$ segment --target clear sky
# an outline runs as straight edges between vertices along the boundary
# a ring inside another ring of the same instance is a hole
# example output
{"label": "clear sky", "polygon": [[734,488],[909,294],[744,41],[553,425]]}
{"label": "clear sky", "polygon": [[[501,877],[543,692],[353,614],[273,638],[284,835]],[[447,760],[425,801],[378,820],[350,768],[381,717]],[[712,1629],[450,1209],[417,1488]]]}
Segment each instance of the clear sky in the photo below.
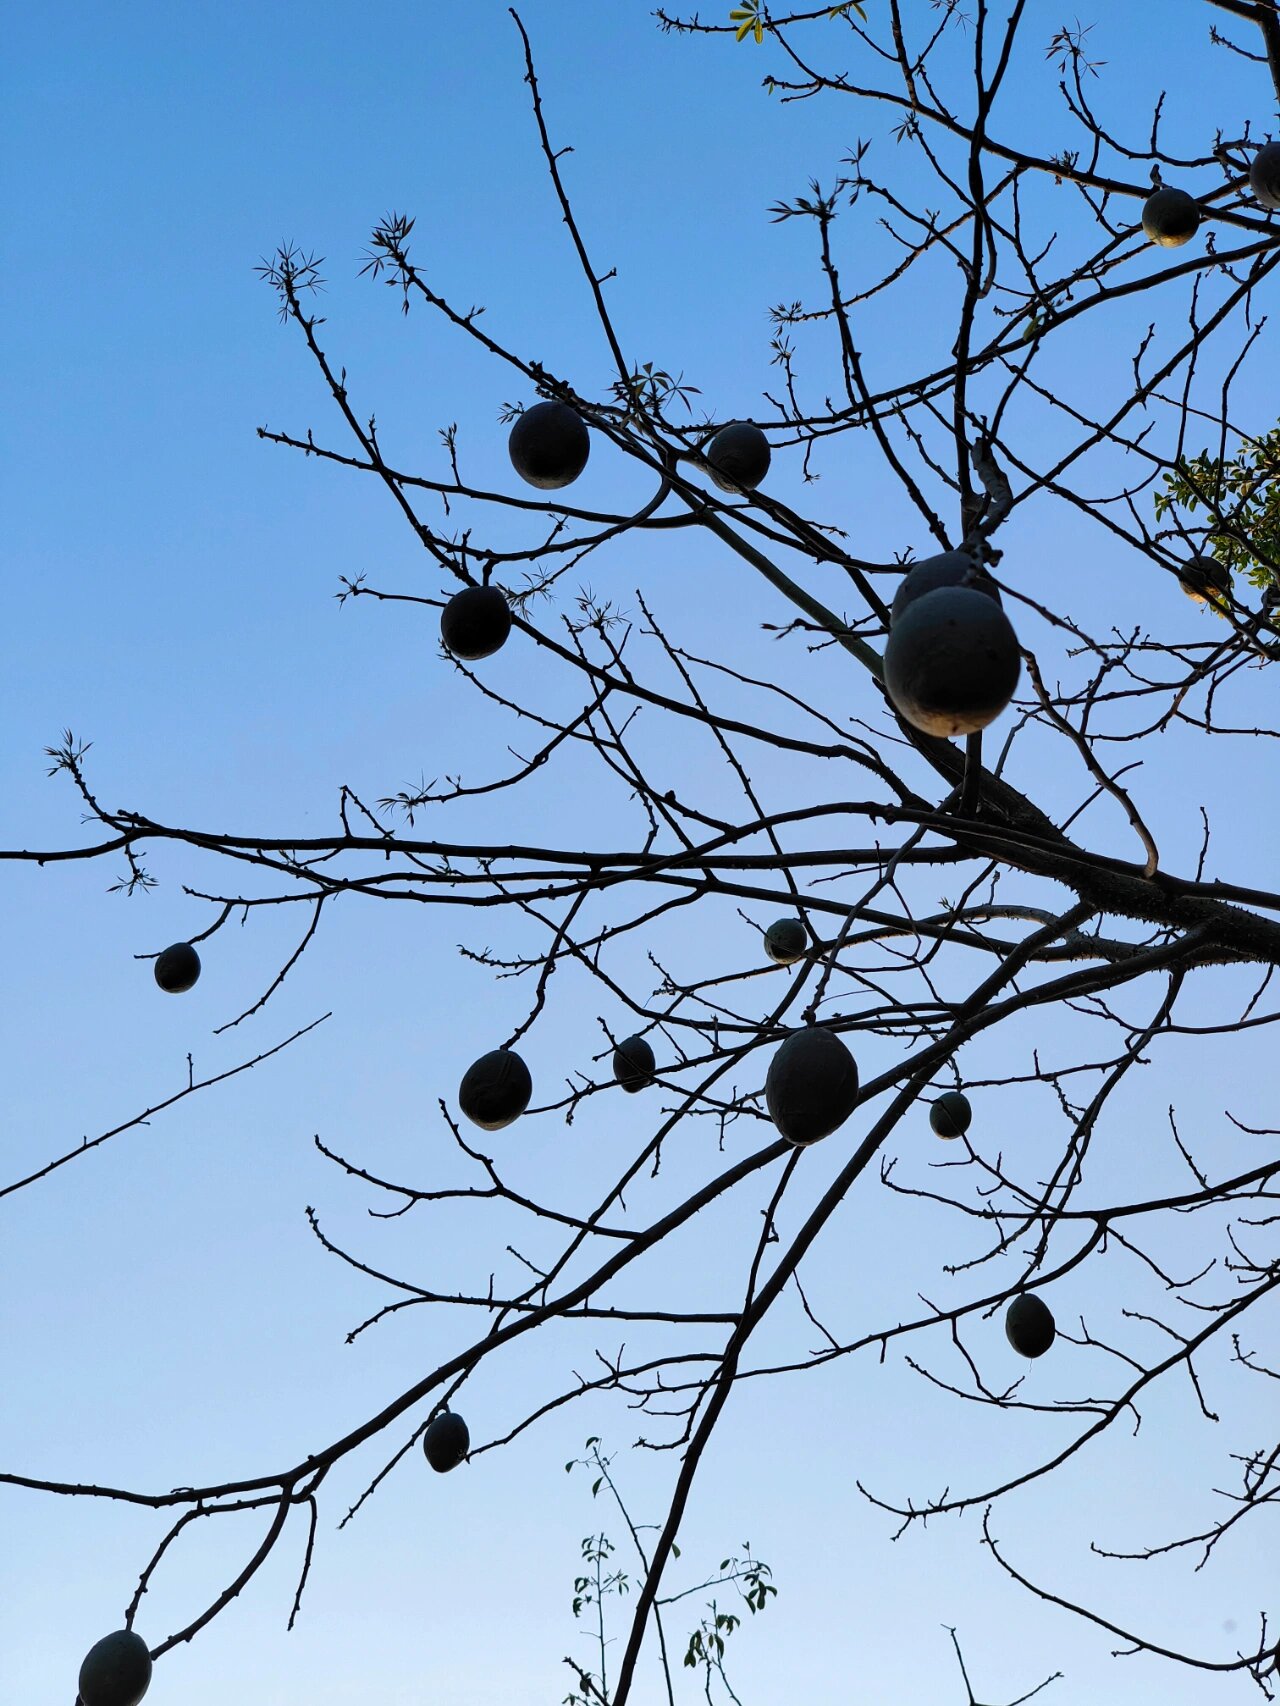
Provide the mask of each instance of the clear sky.
{"label": "clear sky", "polygon": [[[342,782],[374,798],[442,774],[490,775],[514,733],[439,657],[435,618],[419,609],[335,601],[340,575],[434,596],[441,584],[374,483],[258,441],[260,423],[347,447],[317,375],[253,267],[285,239],[324,256],[323,340],[397,464],[442,473],[439,430],[457,421],[467,474],[479,485],[513,488],[498,411],[517,396],[506,372],[357,272],[373,223],[391,208],[416,215],[415,249],[433,284],[510,346],[600,395],[612,376],[536,148],[517,31],[497,1],[98,6],[68,0],[10,11],[3,62],[6,599],[0,663],[3,844],[65,845],[79,834],[77,800],[42,757],[66,726],[93,743],[91,774],[106,800],[173,822],[304,835],[330,826]],[[428,1182],[457,1173],[435,1106],[525,1001],[457,953],[490,942],[488,923],[446,911],[365,905],[335,916],[263,1014],[215,1037],[269,982],[302,928],[289,908],[220,934],[191,995],[168,1001],[135,958],[205,927],[208,910],[182,892],[228,879],[184,852],[155,848],[156,891],[130,900],[103,892],[116,870],[6,870],[3,1183],[175,1091],[187,1075],[229,1068],[328,1011],[326,1024],[275,1060],[176,1108],[0,1206],[0,1465],[32,1474],[160,1489],[282,1467],[327,1442],[457,1348],[457,1328],[416,1309],[344,1345],[385,1292],[322,1255],[303,1209],[374,1264],[428,1285],[484,1285],[516,1227],[423,1209],[391,1224],[368,1220],[377,1199],[316,1155],[313,1134],[377,1172]],[[1211,1690],[1196,1674],[1106,1659],[1111,1641],[1011,1588],[981,1554],[972,1518],[903,1538],[856,1494],[858,1478],[893,1496],[980,1484],[1043,1449],[1026,1419],[972,1414],[891,1358],[735,1395],[681,1537],[686,1562],[713,1564],[745,1540],[773,1566],[780,1599],[736,1641],[745,1704],[962,1701],[943,1624],[958,1627],[980,1699],[1003,1701],[1062,1669],[1046,1699],[1196,1706]],[[590,1660],[569,1611],[580,1537],[601,1524],[584,1477],[563,1472],[590,1432],[623,1449],[641,1431],[633,1413],[605,1402],[572,1408],[447,1478],[410,1459],[349,1529],[334,1527],[381,1456],[332,1477],[303,1615],[285,1635],[302,1536],[287,1541],[238,1603],[156,1670],[155,1705],[379,1706],[558,1701],[570,1686],[564,1652]],[[760,412],[769,366],[767,306],[817,294],[810,227],[767,218],[866,135],[892,150],[884,115],[764,96],[768,50],[661,36],[643,0],[527,0],[525,15],[570,188],[632,356],[684,374],[717,418]],[[1017,1557],[1147,1632],[1225,1655],[1262,1604],[1260,1536],[1248,1529],[1208,1573],[1091,1562],[1086,1541],[1163,1540],[1176,1492],[1213,1484],[1225,1455],[1266,1437],[1248,1409],[1267,1395],[1222,1372],[1215,1430],[1179,1390],[996,1521]],[[162,1521],[111,1505],[0,1493],[0,1702],[68,1706],[80,1656],[122,1613]],[[1169,86],[1168,124],[1193,150],[1269,118],[1258,75],[1210,49],[1201,0],[1112,0],[1096,9],[1104,109],[1142,134],[1153,93]],[[637,585],[693,650],[722,650],[761,673],[783,656],[758,624],[786,615],[716,550],[682,536],[677,544],[627,541],[583,572],[593,590],[631,607]],[[936,1245],[952,1224],[867,1183],[805,1275],[846,1324],[893,1319],[938,1280]],[[1120,1189],[1145,1185],[1142,1145],[1170,1105],[1208,1147],[1232,1111],[1268,1124],[1246,1047],[1225,1040],[1158,1057],[1108,1115]],[[1192,637],[1200,614],[1135,576],[1114,543],[1040,510],[1009,530],[1033,589]],[[1274,793],[1231,819],[1251,758],[1231,748],[1187,786],[1188,743],[1150,756],[1146,796],[1177,870],[1194,863],[1201,800],[1222,811],[1220,875],[1248,880],[1274,846]],[[553,1115],[494,1139],[540,1195],[572,1195],[644,1138],[645,1109],[613,1099],[569,1130]],[[871,559],[928,545],[877,467],[842,444],[813,488],[781,457],[777,490],[847,527]],[[634,817],[568,766],[464,819],[477,836],[635,838]],[[213,1597],[257,1542],[259,1517],[196,1524],[144,1603],[137,1626],[156,1643]],[[502,1434],[589,1361],[590,1341],[562,1332],[530,1340],[468,1387],[474,1440]],[[528,1046],[538,1083],[554,1086],[598,1049],[599,995],[569,988]],[[668,1284],[716,1306],[719,1257],[752,1232],[751,1206],[676,1248]],[[888,376],[903,342],[949,309],[922,289],[865,321],[869,367]],[[640,1518],[660,1519],[671,1456],[622,1452],[617,1469]],[[1052,72],[1008,92],[1007,126],[1051,140]],[[581,492],[605,507],[647,497],[623,459],[598,451]],[[1072,1310],[1117,1311],[1134,1274],[1117,1259],[1082,1283]],[[838,661],[788,652],[786,667],[833,708],[849,690]],[[986,1112],[1022,1142],[1054,1111],[1028,1089]],[[841,228],[847,277],[885,244],[862,208]],[[1140,306],[1078,360],[1126,363]],[[729,908],[704,944],[709,956],[750,952]],[[1028,1391],[1051,1403],[1065,1374],[1052,1360],[1030,1372]],[[716,755],[692,747],[679,761],[714,796]],[[791,1316],[767,1342],[807,1348],[813,1331]],[[1099,818],[1098,845],[1127,854],[1122,824]],[[541,663],[513,645],[514,694]],[[654,949],[680,955],[695,946],[671,925]],[[990,1366],[1013,1380],[1017,1359],[997,1343]],[[793,784],[782,766],[765,777],[779,801]],[[1046,43],[1061,16],[1033,0]]]}

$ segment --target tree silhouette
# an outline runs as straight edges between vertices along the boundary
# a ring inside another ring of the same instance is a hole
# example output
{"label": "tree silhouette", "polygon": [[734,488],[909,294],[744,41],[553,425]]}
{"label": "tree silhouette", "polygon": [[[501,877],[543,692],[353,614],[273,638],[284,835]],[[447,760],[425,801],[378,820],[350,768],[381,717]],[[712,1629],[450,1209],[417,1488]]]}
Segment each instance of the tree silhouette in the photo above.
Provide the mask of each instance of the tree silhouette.
{"label": "tree silhouette", "polygon": [[[928,206],[902,196],[900,152],[859,142],[831,176],[770,210],[812,238],[812,294],[772,309],[776,395],[720,400],[624,349],[517,14],[540,149],[615,376],[601,395],[506,347],[487,319],[442,297],[415,256],[413,218],[392,213],[375,228],[364,267],[406,314],[429,311],[493,357],[529,484],[480,490],[450,429],[443,475],[410,472],[395,459],[317,309],[322,261],[287,245],[261,267],[284,321],[326,383],[342,435],[259,429],[260,438],[379,482],[438,583],[426,594],[345,579],[341,597],[406,605],[406,620],[449,610],[440,663],[510,720],[513,745],[480,783],[448,776],[370,804],[345,788],[329,831],[305,836],[232,835],[108,807],[74,734],[50,752],[94,827],[91,840],[4,855],[44,865],[123,859],[129,890],[196,853],[226,872],[192,941],[208,956],[231,921],[276,907],[301,913],[296,948],[230,1025],[267,1004],[336,905],[459,907],[505,995],[470,1093],[443,1087],[438,1113],[470,1175],[466,1184],[386,1179],[317,1138],[322,1153],[399,1215],[425,1203],[493,1211],[489,1289],[436,1289],[312,1230],[327,1252],[385,1285],[387,1301],[357,1332],[410,1307],[447,1316],[455,1349],[353,1428],[288,1467],[161,1493],[4,1474],[4,1483],[70,1498],[124,1500],[173,1517],[128,1604],[126,1627],[175,1536],[208,1518],[258,1511],[267,1525],[224,1590],[151,1652],[190,1640],[245,1588],[288,1529],[306,1532],[300,1604],[329,1471],[357,1454],[369,1467],[355,1514],[444,1412],[468,1415],[473,1459],[589,1393],[613,1395],[671,1461],[670,1504],[631,1581],[625,1638],[607,1683],[575,1665],[578,1698],[627,1702],[660,1612],[683,1518],[722,1413],[742,1384],[903,1352],[930,1400],[1041,1419],[994,1483],[862,1488],[892,1532],[978,1510],[990,1567],[1108,1631],[1126,1648],[1274,1689],[1280,1646],[1267,1614],[1234,1652],[1177,1651],[1054,1586],[1052,1557],[1014,1558],[998,1539],[999,1501],[1059,1469],[1176,1382],[1208,1413],[1207,1371],[1280,1377],[1257,1329],[1280,1278],[1276,1136],[1234,1117],[1209,1156],[1169,1118],[1145,1196],[1116,1181],[1120,1091],[1136,1068],[1209,1035],[1250,1037],[1280,1017],[1266,1002],[1280,954],[1280,891],[1218,877],[1209,823],[1192,795],[1178,800],[1172,840],[1200,839],[1198,857],[1161,857],[1163,804],[1146,797],[1136,768],[1156,748],[1193,774],[1202,741],[1249,741],[1257,793],[1276,726],[1267,666],[1279,656],[1275,424],[1237,413],[1241,376],[1262,362],[1280,228],[1249,180],[1280,103],[1280,13],[1274,0],[1209,0],[1214,46],[1253,62],[1257,110],[1203,118],[1204,136],[1165,144],[1158,104],[1147,132],[1114,135],[1095,110],[1106,79],[1080,27],[1047,43],[1075,140],[1054,156],[1020,143],[1006,97],[1047,45],[1025,3],[870,1],[784,12],[746,3],[716,22],[659,11],[660,27],[771,62],[762,99],[842,102],[933,172]],[[633,610],[578,589],[576,573],[628,537],[670,552],[697,530],[772,589],[775,668],[766,680],[743,665],[727,610],[720,655],[698,656],[637,587]],[[965,649],[975,608],[1017,634],[1019,685],[947,739],[886,690],[885,647],[910,565],[951,552],[952,587],[916,599],[926,688],[947,620],[980,696],[990,678]],[[954,1227],[954,1247],[902,1254],[919,1307],[852,1328],[803,1290],[805,1259],[878,1190]],[[593,1122],[628,1094],[647,1105],[647,1141],[573,1200],[544,1200],[515,1157],[464,1122]],[[1031,509],[1083,517],[1142,579],[1151,620],[1125,632],[1028,573],[1011,538]],[[596,1363],[495,1428],[467,1409],[469,1377],[551,1322],[572,1325]],[[1229,1444],[1237,1482],[1224,1515],[1134,1542],[1127,1556],[1208,1555],[1280,1496],[1280,1434]],[[576,847],[523,810],[526,783],[557,766],[631,803],[633,844]],[[863,560],[854,531],[815,477],[836,453],[879,458],[887,499],[913,516],[895,561]],[[631,514],[577,504],[574,422],[632,462],[649,495]],[[662,1253],[705,1216],[748,1204],[701,1295],[671,1304]],[[582,1017],[582,1054],[524,1095],[519,1051],[564,989]],[[646,948],[651,932],[674,921],[695,958],[694,916],[736,924],[740,951],[686,969]],[[1071,1305],[1073,1275],[1106,1260],[1127,1273],[1111,1320],[1087,1324]],[[1015,1347],[1062,1361],[1052,1402],[1002,1382],[992,1345]],[[900,347],[869,360],[858,326],[867,303],[909,300]],[[538,648],[546,697],[510,698],[498,654],[506,644]],[[994,1141],[1001,1098],[1036,1095],[1039,1129],[1018,1148]],[[1143,228],[1149,197],[1174,187],[1194,199],[1194,215],[1152,243]],[[467,834],[471,802],[506,799],[511,839],[499,844]],[[815,481],[808,514],[770,492],[783,464]],[[115,1127],[5,1187],[25,1190],[117,1134]],[[817,1113],[835,1040],[858,1069]],[[895,258],[868,271],[857,236],[874,223]],[[691,1668],[714,1680],[716,1609]],[[588,1557],[597,1598],[615,1578],[600,1545]],[[1127,361],[1101,360],[1117,325],[1134,330]],[[617,1356],[592,1336],[623,1322],[634,1336]],[[1035,1019],[1058,1016],[1049,1055],[1035,1045]],[[750,428],[764,436],[774,471],[758,476]],[[715,754],[729,785],[706,783],[700,747]],[[780,1055],[797,1036],[824,1056]]]}

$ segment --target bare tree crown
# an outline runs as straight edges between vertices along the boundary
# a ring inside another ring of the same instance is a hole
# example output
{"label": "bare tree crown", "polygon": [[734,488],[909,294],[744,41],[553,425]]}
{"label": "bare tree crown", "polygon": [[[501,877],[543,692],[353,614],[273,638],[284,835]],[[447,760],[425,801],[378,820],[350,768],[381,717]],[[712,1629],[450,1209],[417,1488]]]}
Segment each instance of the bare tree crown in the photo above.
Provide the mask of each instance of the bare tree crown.
{"label": "bare tree crown", "polygon": [[[1276,1131],[1233,1124],[1239,1148],[1199,1142],[1167,1117],[1148,1195],[1115,1185],[1116,1108],[1136,1067],[1215,1034],[1266,1031],[1280,940],[1273,872],[1223,868],[1194,792],[1180,799],[1168,855],[1169,804],[1145,791],[1141,761],[1168,742],[1248,743],[1258,799],[1268,799],[1280,593],[1280,427],[1236,403],[1277,367],[1268,321],[1280,255],[1280,13],[1274,0],[1190,0],[1167,9],[1255,76],[1256,104],[1168,140],[1163,105],[1122,131],[1105,118],[1107,74],[1082,26],[1056,29],[1027,0],[875,0],[786,11],[745,0],[724,16],[656,13],[672,36],[705,36],[767,75],[762,101],[844,103],[861,140],[825,175],[771,209],[812,255],[800,296],[771,310],[772,390],[723,400],[629,351],[610,314],[610,273],[574,209],[572,175],[525,25],[515,13],[538,144],[611,373],[597,389],[504,346],[500,326],[442,297],[416,252],[414,218],[392,212],[374,230],[362,269],[404,314],[432,313],[491,356],[513,474],[501,491],[473,484],[464,437],[446,427],[434,472],[404,467],[320,311],[321,259],[285,245],[260,268],[285,324],[331,397],[334,435],[260,427],[260,438],[377,483],[423,556],[424,580],[410,588],[348,577],[341,598],[402,604],[442,670],[508,720],[512,741],[483,778],[442,775],[377,799],[346,787],[322,832],[234,835],[109,806],[74,733],[49,752],[92,827],[89,837],[3,856],[46,866],[107,863],[130,892],[197,855],[223,877],[192,894],[192,936],[154,956],[159,990],[181,996],[236,923],[269,909],[297,915],[296,948],[245,994],[227,1029],[264,1009],[335,910],[381,903],[458,909],[469,955],[495,974],[492,1033],[467,1040],[468,1071],[429,1098],[469,1182],[382,1177],[359,1156],[317,1138],[322,1154],[392,1215],[489,1205],[496,1230],[486,1285],[388,1272],[376,1246],[348,1249],[308,1210],[323,1249],[385,1288],[385,1301],[351,1336],[410,1308],[447,1319],[453,1349],[339,1437],[215,1485],[156,1490],[3,1473],[7,1487],[148,1506],[168,1524],[121,1604],[127,1631],[177,1535],[225,1516],[244,1519],[244,1563],[218,1596],[148,1643],[151,1660],[196,1637],[298,1532],[297,1615],[334,1466],[358,1460],[366,1488],[343,1522],[391,1478],[472,1463],[593,1393],[670,1463],[669,1506],[652,1533],[634,1524],[598,1439],[583,1459],[634,1546],[625,1568],[603,1533],[585,1544],[574,1614],[622,1608],[626,1634],[595,1669],[571,1660],[575,1701],[626,1706],[643,1660],[680,1680],[663,1621],[682,1522],[723,1412],[746,1383],[906,1357],[932,1402],[1045,1417],[1040,1451],[1020,1442],[995,1482],[863,1488],[890,1533],[974,1509],[990,1567],[1100,1626],[1125,1649],[1275,1690],[1276,1606],[1247,1607],[1250,1631],[1221,1651],[1182,1650],[1056,1588],[1051,1558],[1017,1557],[999,1541],[1000,1504],[1135,1422],[1155,1388],[1180,1383],[1206,1415],[1220,1370],[1280,1375],[1257,1326],[1278,1283]],[[665,553],[698,536],[770,590],[773,670],[745,668],[728,608],[720,655],[701,656],[642,582],[626,600],[586,591],[583,576],[627,537]],[[918,1309],[869,1318],[804,1288],[811,1253],[884,1198],[955,1226],[954,1250],[904,1252]],[[1122,630],[1019,557],[1032,515],[1089,526],[1143,587],[1151,620]],[[595,1192],[546,1196],[507,1128],[606,1121],[621,1102],[648,1114],[647,1138]],[[1280,1435],[1226,1443],[1235,1489],[1209,1523],[1135,1538],[1129,1555],[1207,1557],[1256,1525],[1279,1492]],[[556,1387],[495,1417],[468,1406],[471,1377],[551,1322],[571,1326],[585,1347]],[[891,560],[865,559],[821,474],[846,454],[870,457],[911,526]],[[568,769],[631,813],[628,845],[578,845],[523,809],[537,775]],[[725,1637],[774,1590],[749,1548],[709,1580],[726,1594],[689,1639],[684,1665],[707,1689],[725,1687]],[[677,1309],[663,1286],[664,1251],[727,1204],[750,1229]],[[1039,154],[1008,115],[1010,87],[1048,56],[1073,142]],[[1072,1302],[1074,1277],[1103,1259],[1126,1268],[1144,1305],[1087,1325]],[[630,459],[647,496],[631,514],[592,503],[591,456],[608,447]],[[581,1053],[533,1072],[539,1025],[562,999],[576,1004]],[[917,304],[897,348],[868,352],[860,327],[879,300]],[[121,1706],[103,1667],[146,1657],[120,1642],[85,1662],[83,1706]],[[1042,1129],[1021,1147],[1002,1139],[1001,1097],[1036,1093]],[[998,1375],[1006,1340],[1021,1357],[1057,1372],[1052,1401]],[[0,1192],[29,1191],[126,1127],[79,1142]],[[509,840],[473,838],[467,811],[497,796],[509,802]],[[546,689],[503,669],[520,647],[537,655]],[[732,948],[696,965],[695,917]],[[193,1073],[187,1086],[129,1124],[213,1086]],[[903,192],[904,163],[929,174],[927,196]],[[701,788],[694,752],[718,765],[724,784]],[[1123,363],[1112,359],[1116,325],[1137,328]],[[858,233],[892,251],[869,272]],[[1048,1048],[1033,1043],[1037,1015],[1057,1016]],[[1216,978],[1213,1023],[1194,992]],[[258,1068],[302,1031],[233,1068]]]}

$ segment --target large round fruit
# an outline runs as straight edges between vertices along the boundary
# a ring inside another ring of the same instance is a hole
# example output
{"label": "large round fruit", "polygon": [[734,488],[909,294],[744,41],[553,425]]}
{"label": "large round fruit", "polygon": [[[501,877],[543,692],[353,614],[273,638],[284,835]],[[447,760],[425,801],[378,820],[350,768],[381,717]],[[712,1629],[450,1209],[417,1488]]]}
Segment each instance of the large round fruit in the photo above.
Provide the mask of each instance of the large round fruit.
{"label": "large round fruit", "polygon": [[532,1077],[523,1059],[513,1051],[505,1048],[491,1051],[480,1057],[468,1068],[461,1081],[458,1093],[459,1108],[472,1122],[488,1131],[496,1131],[514,1122],[526,1109],[532,1096]]}
{"label": "large round fruit", "polygon": [[1259,204],[1269,210],[1280,210],[1280,141],[1270,141],[1256,152],[1250,165],[1249,178],[1252,191]]}
{"label": "large round fruit", "polygon": [[80,1667],[78,1684],[81,1706],[137,1706],[147,1692],[152,1674],[152,1660],[145,1642],[133,1630],[121,1629],[106,1636],[89,1649]]}
{"label": "large round fruit", "polygon": [[449,1472],[463,1462],[469,1450],[470,1440],[468,1427],[463,1418],[455,1412],[445,1411],[437,1415],[427,1427],[423,1441],[424,1452],[429,1465],[439,1473]]}
{"label": "large round fruit", "polygon": [[528,483],[540,489],[559,489],[571,483],[584,471],[590,452],[590,438],[586,424],[573,408],[560,401],[542,401],[524,411],[513,424],[509,439],[509,455],[516,472]]}
{"label": "large round fruit", "polygon": [[944,1139],[958,1138],[968,1130],[972,1119],[972,1109],[967,1097],[961,1091],[946,1091],[931,1105],[929,1116],[930,1126],[935,1134]]}
{"label": "large round fruit", "polygon": [[1216,594],[1229,592],[1231,582],[1230,573],[1226,566],[1214,558],[1206,555],[1195,555],[1179,571],[1179,582],[1185,594],[1194,601],[1203,604],[1213,601]]}
{"label": "large round fruit", "polygon": [[892,626],[883,656],[884,682],[891,701],[908,723],[934,736],[968,735],[987,726],[1005,709],[1017,684],[1021,666],[1016,635],[1002,609],[990,597],[970,587],[942,587],[913,600]]}
{"label": "large round fruit", "polygon": [[1182,189],[1163,187],[1154,191],[1144,203],[1142,214],[1142,228],[1148,239],[1160,246],[1173,247],[1184,245],[1195,233],[1201,220],[1201,210],[1195,199]]}
{"label": "large round fruit", "polygon": [[1020,1354],[1029,1358],[1038,1358],[1050,1349],[1056,1334],[1054,1318],[1048,1306],[1035,1293],[1021,1293],[1012,1301],[1006,1314],[1005,1329],[1010,1345]]}
{"label": "large round fruit", "polygon": [[726,492],[737,493],[755,489],[764,479],[770,466],[771,450],[764,433],[751,423],[734,423],[725,427],[713,437],[704,454],[713,482]]}
{"label": "large round fruit", "polygon": [[616,1081],[627,1093],[636,1093],[654,1081],[656,1070],[656,1059],[653,1049],[643,1036],[633,1035],[622,1040],[614,1050],[612,1063]]}
{"label": "large round fruit", "polygon": [[764,935],[764,946],[769,958],[779,965],[787,966],[794,963],[803,957],[809,945],[809,933],[805,924],[800,918],[782,917],[769,926]]}
{"label": "large round fruit", "polygon": [[797,1147],[811,1144],[835,1132],[853,1112],[858,1096],[858,1070],[853,1056],[837,1034],[821,1027],[807,1027],[790,1035],[773,1055],[766,1077],[766,1101],[769,1114],[782,1137]]}
{"label": "large round fruit", "polygon": [[464,661],[475,661],[492,655],[504,645],[512,629],[512,615],[505,596],[497,587],[489,585],[466,587],[451,598],[442,610],[440,627],[442,642],[453,656]]}
{"label": "large round fruit", "polygon": [[200,975],[201,963],[197,951],[189,942],[179,942],[170,946],[157,957],[154,966],[155,981],[162,990],[169,993],[183,993],[192,988]]}
{"label": "large round fruit", "polygon": [[891,623],[897,620],[905,609],[923,595],[945,586],[965,585],[981,591],[1000,604],[999,592],[978,561],[967,552],[950,551],[927,558],[909,567],[897,589],[891,606]]}

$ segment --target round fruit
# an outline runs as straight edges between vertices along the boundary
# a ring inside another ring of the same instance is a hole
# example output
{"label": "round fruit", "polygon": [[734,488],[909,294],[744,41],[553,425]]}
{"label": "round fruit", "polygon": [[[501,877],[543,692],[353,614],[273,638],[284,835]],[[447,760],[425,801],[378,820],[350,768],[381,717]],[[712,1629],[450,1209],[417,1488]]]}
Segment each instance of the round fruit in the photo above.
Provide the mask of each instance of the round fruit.
{"label": "round fruit", "polygon": [[1205,555],[1195,555],[1179,571],[1179,582],[1185,594],[1195,602],[1203,604],[1213,601],[1216,594],[1229,592],[1231,582],[1229,570],[1215,558]]}
{"label": "round fruit", "polygon": [[201,965],[198,953],[190,943],[180,942],[170,946],[157,957],[154,966],[155,981],[162,990],[169,993],[183,993],[192,988],[200,975]]}
{"label": "round fruit", "polygon": [[637,1034],[622,1040],[614,1050],[612,1065],[616,1081],[627,1093],[636,1093],[653,1082],[656,1072],[656,1059],[652,1048],[646,1039]]}
{"label": "round fruit", "polygon": [[559,489],[571,483],[584,471],[590,452],[590,438],[586,424],[573,408],[560,401],[543,401],[524,411],[513,424],[509,439],[509,455],[516,472],[528,483],[540,489]]}
{"label": "round fruit", "polygon": [[967,552],[951,551],[932,556],[909,567],[895,594],[891,609],[891,622],[896,621],[905,609],[921,596],[945,586],[968,586],[981,591],[1000,604],[999,592],[978,561]]}
{"label": "round fruit", "polygon": [[769,958],[779,965],[791,965],[803,957],[809,945],[809,933],[804,922],[798,918],[784,917],[770,925],[764,934],[764,945]]}
{"label": "round fruit", "polygon": [[1249,178],[1252,191],[1259,204],[1269,210],[1280,210],[1280,140],[1267,143],[1256,152],[1250,165]]}
{"label": "round fruit", "polygon": [[475,661],[492,655],[504,645],[512,629],[512,615],[505,596],[497,587],[489,585],[466,587],[451,598],[442,610],[440,627],[442,642],[453,656],[464,661]]}
{"label": "round fruit", "polygon": [[1054,1318],[1048,1306],[1035,1293],[1021,1293],[1012,1301],[1006,1314],[1005,1329],[1010,1345],[1020,1354],[1029,1358],[1037,1358],[1047,1352],[1054,1340],[1056,1333]]}
{"label": "round fruit", "polygon": [[958,1138],[968,1130],[972,1119],[972,1108],[966,1096],[958,1091],[946,1091],[931,1106],[929,1116],[930,1125],[934,1133],[944,1139]]}
{"label": "round fruit", "polygon": [[1156,190],[1144,203],[1142,215],[1142,228],[1148,239],[1160,246],[1173,247],[1184,245],[1194,235],[1200,223],[1201,213],[1199,205],[1187,192],[1177,188],[1163,187]]}
{"label": "round fruit", "polygon": [[469,1450],[470,1440],[468,1427],[463,1418],[455,1412],[443,1411],[430,1422],[423,1439],[424,1452],[429,1465],[439,1473],[449,1472],[463,1462]]}
{"label": "round fruit", "polygon": [[857,1103],[859,1075],[854,1057],[838,1035],[821,1027],[807,1027],[790,1035],[773,1055],[766,1077],[766,1100],[769,1114],[782,1137],[797,1147],[811,1144],[833,1133],[847,1120]]}
{"label": "round fruit", "polygon": [[764,433],[751,423],[734,423],[725,427],[713,437],[704,454],[713,482],[726,492],[737,493],[755,489],[764,479],[770,466],[771,450]]}
{"label": "round fruit", "polygon": [[892,626],[883,657],[884,682],[891,701],[905,720],[921,731],[936,736],[968,735],[987,726],[1005,709],[1017,684],[1021,666],[1016,635],[1002,609],[989,597],[971,587],[955,586],[938,588],[912,601]]}
{"label": "round fruit", "polygon": [[78,1686],[82,1706],[137,1706],[147,1692],[152,1674],[152,1660],[145,1642],[133,1630],[121,1629],[106,1636],[91,1647],[80,1666]]}
{"label": "round fruit", "polygon": [[532,1077],[523,1059],[513,1051],[504,1048],[488,1052],[475,1061],[467,1070],[460,1083],[458,1094],[459,1107],[472,1122],[488,1131],[496,1131],[512,1123],[525,1111],[532,1096]]}

